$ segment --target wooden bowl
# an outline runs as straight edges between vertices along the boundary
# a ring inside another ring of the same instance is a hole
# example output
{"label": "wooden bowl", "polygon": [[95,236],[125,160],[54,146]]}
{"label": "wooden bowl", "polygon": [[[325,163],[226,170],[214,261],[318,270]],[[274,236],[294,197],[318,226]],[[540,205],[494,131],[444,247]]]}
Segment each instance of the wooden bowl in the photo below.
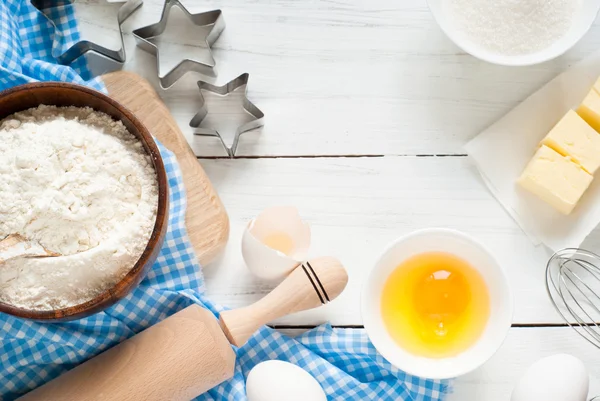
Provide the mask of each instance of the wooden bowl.
{"label": "wooden bowl", "polygon": [[114,119],[122,121],[126,128],[142,142],[146,151],[151,157],[157,175],[158,187],[158,205],[156,221],[148,244],[137,262],[132,268],[114,287],[103,292],[89,301],[78,305],[62,309],[45,311],[29,310],[0,302],[0,312],[19,317],[41,321],[66,321],[82,318],[106,309],[124,297],[141,282],[147,271],[155,261],[162,247],[168,224],[169,191],[165,168],[157,146],[148,130],[133,113],[114,100],[103,94],[89,88],[73,84],[58,82],[41,82],[22,85],[0,92],[0,120],[16,112],[22,111],[42,105],[89,107],[109,115]]}

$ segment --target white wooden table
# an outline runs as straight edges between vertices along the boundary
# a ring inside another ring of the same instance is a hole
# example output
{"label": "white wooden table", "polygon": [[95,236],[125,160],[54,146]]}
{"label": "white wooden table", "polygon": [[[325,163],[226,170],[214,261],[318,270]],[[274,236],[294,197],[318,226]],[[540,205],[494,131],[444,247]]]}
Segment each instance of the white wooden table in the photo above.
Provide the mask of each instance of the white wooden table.
{"label": "white wooden table", "polygon": [[[555,61],[527,68],[508,68],[482,63],[455,47],[437,27],[423,0],[263,0],[183,0],[192,13],[221,7],[228,27],[213,48],[219,71],[218,85],[244,72],[250,72],[249,96],[268,117],[264,129],[243,135],[236,160],[228,160],[216,140],[194,137],[188,123],[198,108],[199,98],[195,82],[202,76],[191,72],[168,91],[158,90],[180,124],[228,209],[232,228],[229,244],[222,258],[205,269],[209,295],[215,301],[232,306],[246,305],[267,293],[270,287],[252,276],[245,268],[239,248],[243,226],[264,208],[273,205],[296,205],[313,227],[312,255],[333,255],[339,257],[349,269],[350,282],[343,296],[327,307],[292,316],[273,323],[281,329],[307,328],[328,321],[339,327],[362,328],[359,307],[361,284],[379,253],[393,239],[416,229],[434,226],[457,228],[478,238],[491,248],[508,272],[515,299],[514,325],[502,349],[480,369],[456,381],[452,401],[507,401],[515,381],[533,360],[564,351],[584,360],[591,373],[591,395],[600,394],[600,353],[565,327],[545,295],[544,270],[548,252],[535,247],[489,193],[462,149],[467,141],[561,71],[600,46],[600,23],[573,49]],[[185,24],[182,15],[174,13],[174,23],[164,37],[165,65],[176,63],[178,55],[207,57],[195,28]],[[225,101],[207,95],[211,115],[207,121],[226,131],[244,119],[238,97]],[[136,48],[130,33],[126,35],[128,61],[124,68],[138,72],[157,86],[155,58]],[[161,0],[146,0],[144,6],[125,25],[126,32],[157,20],[162,6]],[[82,23],[108,29],[110,15],[92,11]],[[600,232],[594,232],[583,246],[600,252]],[[111,66],[95,61],[96,73]],[[98,10],[98,1],[88,0],[90,10]]]}

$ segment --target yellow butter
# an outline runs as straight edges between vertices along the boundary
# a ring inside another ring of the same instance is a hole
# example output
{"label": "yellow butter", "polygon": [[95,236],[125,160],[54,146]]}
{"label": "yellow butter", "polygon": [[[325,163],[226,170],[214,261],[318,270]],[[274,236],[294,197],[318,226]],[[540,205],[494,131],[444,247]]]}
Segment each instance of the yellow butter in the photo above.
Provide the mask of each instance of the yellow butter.
{"label": "yellow butter", "polygon": [[578,106],[577,112],[589,125],[597,131],[600,132],[600,94],[596,90],[592,88],[579,107]]}
{"label": "yellow butter", "polygon": [[596,81],[593,86],[593,88],[596,92],[600,93],[600,76]]}
{"label": "yellow butter", "polygon": [[542,143],[564,156],[570,156],[572,160],[581,165],[589,174],[594,174],[600,166],[600,135],[591,127],[573,110],[569,110],[566,115],[562,118],[543,140]]}
{"label": "yellow butter", "polygon": [[593,180],[592,176],[577,165],[568,157],[563,156],[547,146],[542,145],[529,163],[517,182],[521,187],[535,195],[565,215],[570,214]]}

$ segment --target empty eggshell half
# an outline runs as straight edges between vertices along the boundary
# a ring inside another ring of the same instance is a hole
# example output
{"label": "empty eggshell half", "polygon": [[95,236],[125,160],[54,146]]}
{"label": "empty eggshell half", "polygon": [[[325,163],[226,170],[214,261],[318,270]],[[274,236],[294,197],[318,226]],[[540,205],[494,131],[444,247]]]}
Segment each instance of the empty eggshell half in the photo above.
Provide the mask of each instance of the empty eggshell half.
{"label": "empty eggshell half", "polygon": [[287,276],[290,272],[306,259],[311,239],[310,225],[303,221],[295,207],[272,207],[265,210],[249,223],[243,235],[242,242],[242,254],[248,269],[257,276],[266,280],[280,280]]}

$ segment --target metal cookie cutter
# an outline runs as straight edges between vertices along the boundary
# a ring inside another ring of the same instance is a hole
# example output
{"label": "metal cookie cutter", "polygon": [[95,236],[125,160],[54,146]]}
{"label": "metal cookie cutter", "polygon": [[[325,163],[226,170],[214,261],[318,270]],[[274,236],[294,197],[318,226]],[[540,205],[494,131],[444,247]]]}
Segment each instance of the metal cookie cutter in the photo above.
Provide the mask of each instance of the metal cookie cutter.
{"label": "metal cookie cutter", "polygon": [[160,20],[157,23],[134,30],[133,33],[139,47],[148,52],[155,55],[157,60],[157,69],[160,69],[159,56],[159,48],[149,40],[160,35],[165,31],[170,11],[173,6],[178,6],[194,24],[200,26],[212,26],[209,33],[204,39],[212,61],[207,63],[197,60],[187,58],[183,60],[163,76],[159,76],[160,85],[164,89],[171,87],[176,81],[189,71],[195,71],[212,77],[216,76],[215,69],[216,64],[211,52],[211,47],[222,33],[225,28],[225,23],[221,10],[215,10],[196,14],[192,14],[177,0],[165,0]]}
{"label": "metal cookie cutter", "polygon": [[75,6],[79,0],[32,0],[32,5],[42,12],[55,28],[55,36],[52,51],[52,55],[60,64],[67,65],[71,63],[76,59],[89,51],[93,51],[107,57],[120,63],[124,63],[126,58],[123,34],[121,26],[125,20],[143,4],[143,0],[128,0],[123,4],[105,1],[106,5],[116,6],[120,7],[117,13],[118,34],[120,41],[120,47],[115,50],[102,45],[107,42],[105,31],[99,31],[94,27],[86,30],[80,29],[81,33],[81,38],[69,48],[67,42],[70,38],[61,31],[55,22],[60,16],[56,14],[51,10],[58,7],[71,6]]}
{"label": "metal cookie cutter", "polygon": [[[247,98],[247,86],[249,79],[249,73],[244,73],[226,84],[222,86],[216,86],[203,81],[198,82],[200,93],[201,102],[200,111],[194,116],[190,122],[191,127],[197,128],[195,135],[214,137],[218,138],[229,157],[233,158],[236,152],[241,134],[260,127],[264,125],[264,113]],[[230,148],[224,142],[223,138],[217,130],[205,128],[199,128],[200,125],[208,113],[204,97],[202,95],[202,90],[206,90],[221,95],[227,95],[246,84],[243,100],[243,107],[245,111],[251,115],[255,119],[237,127],[232,145]]]}

